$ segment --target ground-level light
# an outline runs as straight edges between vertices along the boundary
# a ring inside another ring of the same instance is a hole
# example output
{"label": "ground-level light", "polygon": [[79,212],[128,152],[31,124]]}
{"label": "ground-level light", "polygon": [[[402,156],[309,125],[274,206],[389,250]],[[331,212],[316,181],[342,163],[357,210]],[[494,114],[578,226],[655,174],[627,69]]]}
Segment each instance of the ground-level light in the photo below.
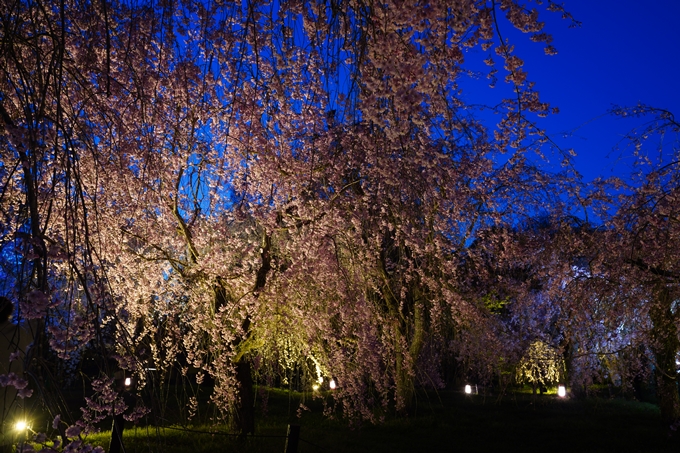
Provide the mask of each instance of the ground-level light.
{"label": "ground-level light", "polygon": [[329,382],[329,387],[332,391],[333,390],[336,388],[336,383],[334,379],[331,379]]}
{"label": "ground-level light", "polygon": [[130,387],[132,383],[132,381],[130,377],[126,377],[124,381],[125,388],[126,387]]}
{"label": "ground-level light", "polygon": [[560,385],[558,386],[558,390],[557,392],[559,397],[565,397],[566,395],[566,389],[564,385]]}
{"label": "ground-level light", "polygon": [[464,390],[466,394],[472,394],[477,395],[478,393],[478,388],[476,384],[473,386],[469,384],[466,384]]}

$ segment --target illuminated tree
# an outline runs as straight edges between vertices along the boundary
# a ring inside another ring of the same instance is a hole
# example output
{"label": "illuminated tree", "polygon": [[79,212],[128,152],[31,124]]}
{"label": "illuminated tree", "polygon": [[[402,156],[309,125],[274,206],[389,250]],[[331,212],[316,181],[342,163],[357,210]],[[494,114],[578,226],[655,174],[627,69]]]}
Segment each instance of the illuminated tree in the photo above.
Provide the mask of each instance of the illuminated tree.
{"label": "illuminated tree", "polygon": [[[115,372],[133,374],[142,388],[150,364],[164,373],[192,367],[215,382],[212,399],[225,416],[232,415],[242,433],[252,431],[252,377],[285,372],[293,364],[339,378],[340,387],[335,396],[351,417],[374,418],[373,406],[407,408],[419,377],[437,383],[438,359],[447,329],[473,324],[480,315],[477,305],[462,297],[457,276],[468,246],[481,228],[514,223],[546,201],[536,196],[550,188],[549,179],[535,167],[546,141],[535,120],[549,113],[501,30],[510,24],[554,52],[537,14],[513,1],[437,3],[291,2],[230,4],[193,2],[135,3],[112,1],[85,3],[65,0],[56,4],[31,1],[2,4],[3,44],[0,62],[1,213],[3,217],[3,257],[16,272],[3,275],[15,288],[10,296],[20,302],[20,317],[45,319],[34,353],[40,362],[52,352],[71,365],[85,354],[98,357],[101,373],[91,381],[100,398],[115,398]],[[508,90],[497,106],[500,122],[490,134],[463,98],[458,81],[465,73],[466,49],[481,48],[495,78],[495,57],[503,62]],[[91,430],[93,422],[122,410],[132,420],[145,414],[143,406],[103,410],[93,398],[80,427]],[[471,357],[481,346],[466,342]],[[551,2],[545,9],[562,11]],[[40,377],[32,385],[47,385]]]}
{"label": "illuminated tree", "polygon": [[541,388],[541,393],[543,393],[542,387],[556,384],[562,377],[564,363],[556,350],[540,340],[532,342],[517,366],[516,378],[519,383],[523,383],[528,382],[532,387],[535,394],[537,386]]}
{"label": "illuminated tree", "polygon": [[[644,130],[632,132],[630,137],[635,153],[635,173],[625,180],[598,181],[591,190],[582,192],[582,205],[599,217],[599,226],[569,222],[554,222],[550,228],[537,230],[524,237],[528,250],[537,251],[533,254],[521,251],[523,240],[515,241],[519,249],[514,255],[526,258],[525,265],[542,284],[541,291],[550,304],[550,330],[553,344],[559,344],[565,359],[568,377],[574,387],[584,387],[593,381],[607,381],[629,386],[636,376],[644,375],[651,362],[657,380],[657,392],[664,421],[670,425],[677,422],[679,415],[677,368],[676,360],[679,350],[677,323],[678,277],[678,159],[677,141],[672,140],[679,130],[677,123],[669,112],[642,106],[633,108],[616,110],[621,115],[645,115],[651,119]],[[514,308],[534,323],[539,310]],[[664,137],[663,145],[650,155],[655,138]],[[530,298],[517,298],[526,303]]]}

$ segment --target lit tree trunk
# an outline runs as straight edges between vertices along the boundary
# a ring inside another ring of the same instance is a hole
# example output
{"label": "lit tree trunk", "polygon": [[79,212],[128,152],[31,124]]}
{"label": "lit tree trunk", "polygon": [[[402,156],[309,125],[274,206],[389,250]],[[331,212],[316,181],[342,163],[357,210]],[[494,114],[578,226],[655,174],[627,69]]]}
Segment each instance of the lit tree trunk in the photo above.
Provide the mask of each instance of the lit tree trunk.
{"label": "lit tree trunk", "polygon": [[[248,352],[248,348],[244,346],[244,342],[248,342],[250,329],[250,319],[246,318],[243,323],[243,331],[246,332],[246,336],[239,345],[244,349],[238,356],[235,362],[237,384],[238,386],[238,404],[236,408],[236,418],[235,423],[239,433],[239,437],[245,437],[248,433],[255,434],[254,409],[254,396],[251,361]],[[257,273],[255,285],[253,291],[256,296],[265,286],[268,273],[271,269],[271,237],[265,232],[262,237],[261,250],[261,265]]]}
{"label": "lit tree trunk", "polygon": [[395,352],[396,356],[395,367],[395,376],[397,410],[406,410],[406,408],[410,406],[413,392],[412,386],[413,386],[408,372],[408,368],[405,364],[404,350],[402,348],[402,339],[404,338],[400,321],[396,319],[395,324]]}
{"label": "lit tree trunk", "polygon": [[410,362],[407,358],[411,348],[405,348],[408,343],[405,326],[406,322],[401,316],[399,312],[397,303],[391,296],[385,296],[392,321],[393,328],[390,334],[393,336],[395,359],[395,397],[398,411],[407,411],[412,402],[414,391],[414,385],[412,376],[413,360],[412,356]]}
{"label": "lit tree trunk", "polygon": [[657,383],[657,393],[662,419],[665,424],[671,424],[680,420],[680,396],[678,392],[678,383],[676,367],[676,358],[680,345],[678,338],[678,332],[671,309],[673,298],[669,289],[665,287],[657,291],[656,298],[650,310],[650,316],[653,324],[651,345],[656,363],[655,372]]}
{"label": "lit tree trunk", "polygon": [[[251,363],[247,352],[248,334],[250,326],[250,321],[247,317],[243,322],[242,327],[244,332],[246,332],[246,337],[234,342],[234,346],[239,352],[234,359],[234,364],[237,392],[237,400],[236,405],[233,409],[233,425],[241,439],[248,434],[254,434],[254,405],[252,371]],[[222,306],[228,303],[228,298],[227,293],[223,286],[217,286],[215,289],[215,313]]]}
{"label": "lit tree trunk", "polygon": [[407,380],[404,390],[404,400],[408,408],[413,404],[415,388],[415,384],[414,380],[415,374],[415,368],[417,365],[417,361],[420,355],[424,341],[425,329],[425,319],[423,307],[420,298],[421,293],[416,287],[413,291],[413,331],[410,340],[409,353],[411,360],[411,365],[404,376]]}
{"label": "lit tree trunk", "polygon": [[[413,302],[413,314],[412,325],[409,325],[409,317],[403,317],[399,314],[397,302],[391,297],[390,314],[394,316],[395,348],[396,359],[395,368],[396,399],[399,407],[406,411],[411,408],[414,400],[415,388],[414,376],[418,358],[421,352],[424,341],[425,327],[425,320],[423,307],[420,298],[421,293],[417,288],[412,290]],[[405,344],[409,349],[404,349]],[[408,354],[408,360],[406,360],[406,354]],[[410,336],[408,333],[410,327]]]}

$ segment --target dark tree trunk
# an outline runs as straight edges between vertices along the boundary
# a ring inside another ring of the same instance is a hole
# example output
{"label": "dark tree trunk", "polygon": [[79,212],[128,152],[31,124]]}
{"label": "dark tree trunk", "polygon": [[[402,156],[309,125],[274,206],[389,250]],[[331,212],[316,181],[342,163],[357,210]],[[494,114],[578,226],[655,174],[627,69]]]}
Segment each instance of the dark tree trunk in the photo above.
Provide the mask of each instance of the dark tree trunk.
{"label": "dark tree trunk", "polygon": [[115,415],[113,419],[112,430],[109,447],[109,453],[120,453],[123,442],[122,443],[123,436],[123,432],[125,420],[122,413],[118,415]]}
{"label": "dark tree trunk", "polygon": [[235,423],[240,437],[244,437],[248,434],[254,434],[255,430],[254,413],[254,399],[253,384],[250,360],[243,356],[236,364],[236,376],[239,387],[239,402],[236,411]]}
{"label": "dark tree trunk", "polygon": [[650,317],[653,323],[652,332],[652,341],[651,345],[655,360],[655,373],[657,385],[657,396],[663,422],[669,425],[680,421],[680,396],[678,392],[678,381],[675,361],[680,345],[678,338],[678,333],[671,307],[673,299],[668,288],[664,287],[659,291],[650,311]]}

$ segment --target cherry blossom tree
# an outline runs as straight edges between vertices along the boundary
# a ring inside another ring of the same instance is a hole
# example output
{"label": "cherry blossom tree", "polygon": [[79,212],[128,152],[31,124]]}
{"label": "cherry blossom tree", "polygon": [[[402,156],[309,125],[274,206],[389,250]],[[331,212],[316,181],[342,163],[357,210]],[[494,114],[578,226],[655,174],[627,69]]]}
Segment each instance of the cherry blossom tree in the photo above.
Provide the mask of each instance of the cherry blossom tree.
{"label": "cherry blossom tree", "polygon": [[[677,212],[678,170],[677,123],[669,112],[644,106],[615,110],[618,115],[644,117],[650,119],[642,129],[631,132],[629,139],[634,153],[635,172],[625,180],[598,181],[590,192],[583,190],[580,199],[598,218],[598,225],[563,216],[551,219],[539,228],[527,228],[510,241],[504,241],[487,249],[509,248],[520,261],[510,261],[511,269],[520,269],[520,273],[501,272],[504,261],[500,261],[494,273],[512,277],[503,282],[502,288],[513,291],[513,304],[510,308],[510,325],[525,326],[531,335],[547,339],[562,350],[572,387],[577,390],[593,382],[607,382],[626,387],[653,368],[656,379],[656,389],[664,422],[672,426],[678,421],[678,403],[677,362],[679,349],[677,323]],[[659,138],[663,139],[659,148],[654,141]],[[531,296],[531,287],[538,290]]]}
{"label": "cherry blossom tree", "polygon": [[541,387],[541,393],[543,392],[542,387],[556,384],[561,379],[563,368],[563,364],[558,353],[547,345],[539,340],[531,344],[529,348],[518,365],[517,376],[519,382],[529,382],[532,386],[535,395],[537,386]]}
{"label": "cherry blossom tree", "polygon": [[488,330],[500,339],[494,360],[504,366],[497,373],[515,374],[521,381],[528,364],[526,358],[536,343],[560,355],[565,367],[560,367],[560,378],[569,383],[573,395],[585,396],[590,385],[606,383],[626,389],[645,374],[642,351],[647,349],[646,333],[649,327],[644,303],[640,298],[640,290],[630,286],[627,274],[619,272],[621,268],[611,253],[616,247],[602,247],[619,237],[614,228],[604,224],[597,226],[558,211],[552,215],[533,218],[515,228],[505,230],[503,234],[482,232],[478,236],[479,245],[471,248],[471,255],[477,264],[473,268],[474,274],[468,277],[470,296],[477,297],[495,321]]}
{"label": "cherry blossom tree", "polygon": [[[677,306],[680,299],[679,287],[678,250],[679,243],[678,214],[680,207],[679,149],[677,139],[680,126],[670,112],[641,105],[633,108],[617,109],[615,113],[624,116],[633,115],[650,119],[643,129],[632,132],[630,138],[637,157],[637,170],[632,179],[634,185],[622,194],[617,204],[618,211],[611,221],[619,236],[612,243],[617,245],[616,262],[620,267],[619,272],[627,272],[619,279],[627,281],[631,296],[643,304],[650,323],[647,340],[654,359],[654,369],[662,417],[669,424],[677,424],[680,419],[680,400],[678,388],[678,356],[680,349]],[[664,140],[655,145],[655,139]]]}
{"label": "cherry blossom tree", "polygon": [[[0,167],[3,261],[17,272],[3,274],[15,286],[10,296],[19,301],[20,317],[43,320],[32,354],[74,364],[95,350],[101,371],[90,383],[96,392],[73,435],[107,416],[141,417],[147,410],[116,395],[116,376],[133,375],[142,389],[151,364],[165,374],[174,369],[200,383],[206,373],[214,383],[212,402],[245,433],[253,431],[252,376],[266,379],[299,366],[316,378],[338,379],[336,398],[349,416],[374,420],[377,408],[408,408],[419,379],[437,384],[443,344],[454,328],[469,352],[477,347],[464,334],[480,315],[479,307],[463,296],[458,270],[470,244],[481,229],[513,224],[545,203],[552,178],[535,167],[549,144],[536,122],[549,112],[502,32],[508,26],[522,30],[554,54],[537,9],[565,12],[553,3],[531,9],[513,1],[433,3],[296,2],[178,2],[146,4],[110,1],[86,4],[64,0],[56,4],[33,1],[3,3],[0,96],[2,163]],[[500,122],[492,131],[475,119],[458,83],[466,73],[467,49],[482,49],[491,79],[504,70],[508,97],[499,99]],[[32,385],[40,387],[48,380],[36,377]]]}

